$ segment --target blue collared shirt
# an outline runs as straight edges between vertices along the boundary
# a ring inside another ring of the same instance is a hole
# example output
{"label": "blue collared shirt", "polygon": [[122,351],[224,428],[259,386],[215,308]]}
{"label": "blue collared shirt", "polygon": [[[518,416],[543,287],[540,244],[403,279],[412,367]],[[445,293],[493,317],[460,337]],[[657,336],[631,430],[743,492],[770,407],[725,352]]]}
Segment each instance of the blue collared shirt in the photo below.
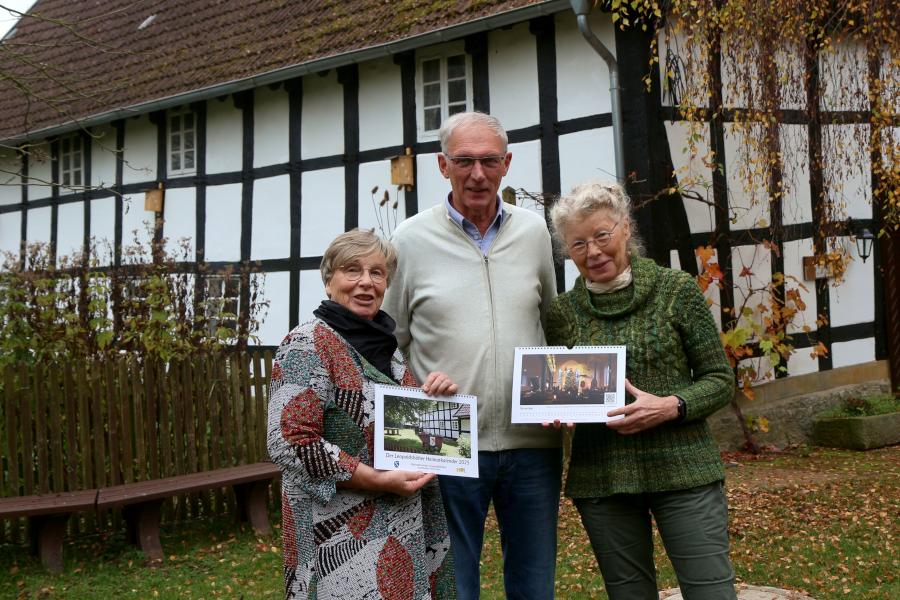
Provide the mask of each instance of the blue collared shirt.
{"label": "blue collared shirt", "polygon": [[495,218],[483,236],[476,225],[464,217],[452,204],[450,200],[452,196],[451,192],[445,200],[445,204],[448,210],[450,216],[476,244],[485,257],[498,233],[504,216],[501,199],[497,195],[497,209]]}

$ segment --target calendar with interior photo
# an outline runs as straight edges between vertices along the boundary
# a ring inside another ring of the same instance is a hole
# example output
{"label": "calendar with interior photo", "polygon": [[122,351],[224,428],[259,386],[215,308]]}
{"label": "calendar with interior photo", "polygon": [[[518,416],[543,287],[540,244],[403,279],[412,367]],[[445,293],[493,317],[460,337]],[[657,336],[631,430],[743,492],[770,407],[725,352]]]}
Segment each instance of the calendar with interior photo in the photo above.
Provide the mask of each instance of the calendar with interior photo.
{"label": "calendar with interior photo", "polygon": [[625,391],[624,386],[626,353],[625,346],[577,346],[572,348],[560,347],[520,347],[515,349],[513,380],[512,423],[545,423],[557,420],[563,423],[605,422],[623,417],[608,417],[607,412],[625,405]]}

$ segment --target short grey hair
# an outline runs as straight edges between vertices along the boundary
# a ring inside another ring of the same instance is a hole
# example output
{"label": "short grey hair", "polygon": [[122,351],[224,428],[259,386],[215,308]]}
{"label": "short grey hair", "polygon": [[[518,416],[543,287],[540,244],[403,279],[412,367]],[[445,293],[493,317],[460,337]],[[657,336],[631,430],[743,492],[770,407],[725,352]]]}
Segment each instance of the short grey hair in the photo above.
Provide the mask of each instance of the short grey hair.
{"label": "short grey hair", "polygon": [[498,119],[491,115],[480,112],[464,112],[455,114],[444,120],[439,130],[439,134],[441,150],[446,155],[450,138],[455,129],[460,126],[480,125],[489,128],[501,139],[504,153],[508,151],[508,137],[505,130]]}
{"label": "short grey hair", "polygon": [[323,283],[327,285],[337,269],[378,251],[384,256],[387,267],[387,279],[388,285],[396,270],[397,264],[397,252],[391,243],[374,233],[374,230],[357,228],[338,235],[329,245],[322,258],[320,269]]}
{"label": "short grey hair", "polygon": [[555,241],[562,256],[568,256],[568,247],[564,232],[573,220],[580,220],[600,210],[608,211],[616,219],[627,224],[630,231],[630,237],[627,243],[629,254],[637,256],[644,256],[644,246],[631,215],[632,207],[631,202],[622,186],[617,183],[597,180],[591,180],[574,186],[570,193],[559,198],[553,205],[549,213]]}

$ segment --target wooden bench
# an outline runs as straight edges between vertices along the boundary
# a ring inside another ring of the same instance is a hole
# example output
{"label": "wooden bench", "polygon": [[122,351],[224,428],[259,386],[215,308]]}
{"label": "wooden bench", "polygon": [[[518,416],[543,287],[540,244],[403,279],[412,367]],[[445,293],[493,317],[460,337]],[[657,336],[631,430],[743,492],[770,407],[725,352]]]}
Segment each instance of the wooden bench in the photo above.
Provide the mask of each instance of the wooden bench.
{"label": "wooden bench", "polygon": [[28,517],[32,553],[40,557],[43,566],[51,572],[58,573],[63,570],[62,548],[67,521],[72,513],[94,510],[98,493],[96,489],[52,494],[12,497],[0,499],[0,518]]}
{"label": "wooden bench", "polygon": [[280,468],[268,461],[251,464],[119,485],[98,489],[96,499],[96,509],[121,508],[126,522],[129,541],[139,546],[150,561],[162,560],[164,556],[159,537],[161,504],[164,499],[181,494],[232,486],[234,490],[238,507],[238,519],[249,522],[259,535],[271,535],[267,511],[267,489],[270,482],[281,473]]}

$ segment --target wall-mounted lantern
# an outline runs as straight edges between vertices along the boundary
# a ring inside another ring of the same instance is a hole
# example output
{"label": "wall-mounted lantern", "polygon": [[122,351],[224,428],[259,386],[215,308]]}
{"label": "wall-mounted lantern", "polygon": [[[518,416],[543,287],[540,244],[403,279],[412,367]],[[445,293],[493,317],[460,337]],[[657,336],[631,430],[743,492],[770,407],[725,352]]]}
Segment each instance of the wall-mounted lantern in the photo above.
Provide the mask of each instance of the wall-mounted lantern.
{"label": "wall-mounted lantern", "polygon": [[163,183],[159,182],[157,188],[148,190],[145,193],[145,202],[144,209],[147,211],[151,211],[157,213],[162,212],[163,208],[164,192]]}
{"label": "wall-mounted lantern", "polygon": [[407,147],[404,155],[391,157],[391,183],[394,185],[401,185],[406,186],[407,191],[415,185],[414,172],[414,159],[411,148]]}
{"label": "wall-mounted lantern", "polygon": [[856,244],[859,256],[860,256],[865,264],[868,257],[871,256],[875,235],[867,228],[863,228],[856,237]]}

